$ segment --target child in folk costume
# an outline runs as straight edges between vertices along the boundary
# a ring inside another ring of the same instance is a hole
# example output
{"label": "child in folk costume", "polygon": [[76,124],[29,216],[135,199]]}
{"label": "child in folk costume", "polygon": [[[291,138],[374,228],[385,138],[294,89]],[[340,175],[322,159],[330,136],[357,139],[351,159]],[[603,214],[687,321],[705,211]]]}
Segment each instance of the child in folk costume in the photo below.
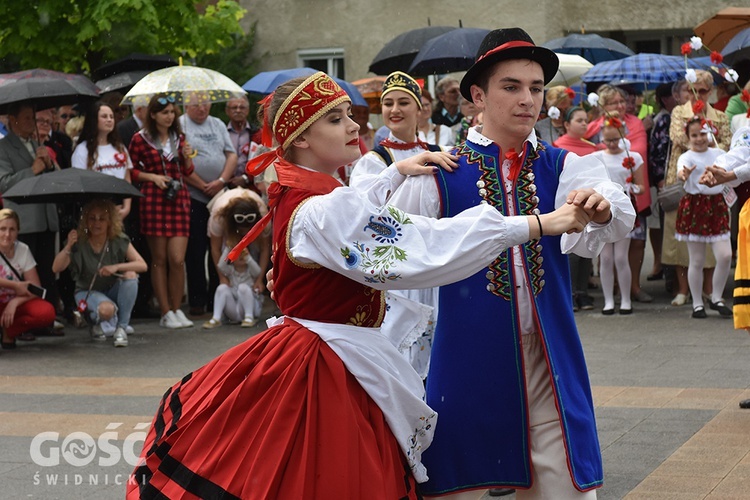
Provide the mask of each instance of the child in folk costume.
{"label": "child in folk costume", "polygon": [[[612,181],[620,185],[627,194],[637,195],[644,189],[643,159],[637,152],[627,151],[624,147],[625,136],[623,122],[618,118],[618,113],[614,111],[604,118],[601,130],[602,140],[606,149],[593,154],[602,160]],[[643,228],[636,227],[628,236],[618,241],[605,244],[600,256],[600,276],[605,303],[601,314],[610,315],[614,314],[614,285],[616,272],[620,293],[620,307],[619,314],[632,314],[631,295],[631,284],[632,276],[628,258],[630,243],[630,236],[636,231]]]}
{"label": "child in folk costume", "polygon": [[722,185],[708,186],[699,182],[707,166],[713,165],[716,159],[725,153],[721,149],[709,147],[713,134],[710,123],[703,121],[698,117],[694,117],[686,124],[685,131],[691,148],[679,157],[677,165],[677,176],[685,185],[686,193],[680,201],[676,224],[676,239],[687,243],[689,257],[688,280],[693,303],[692,318],[707,318],[702,296],[703,282],[703,270],[706,254],[706,243],[710,244],[716,260],[716,265],[713,275],[710,308],[718,311],[721,316],[732,317],[732,311],[724,303],[722,293],[730,271],[732,254],[729,223],[729,208],[722,193],[724,188]]}
{"label": "child in folk costume", "polygon": [[233,260],[273,217],[274,280],[277,303],[285,316],[264,332],[235,347],[184,378],[166,393],[144,445],[141,463],[128,487],[128,497],[205,498],[241,498],[370,499],[417,498],[416,483],[428,479],[420,454],[430,444],[437,416],[424,402],[423,382],[379,329],[385,312],[384,288],[426,288],[463,278],[491,262],[503,248],[544,235],[582,231],[594,214],[606,216],[610,207],[606,201],[575,197],[554,212],[539,215],[504,217],[491,206],[477,206],[450,220],[438,221],[409,215],[386,205],[386,197],[410,175],[434,172],[428,162],[450,169],[455,163],[447,153],[426,152],[396,164],[382,173],[380,183],[367,193],[343,186],[331,176],[335,170],[359,157],[358,127],[349,116],[351,105],[348,96],[329,76],[319,72],[305,79],[295,79],[279,87],[265,103],[264,140],[274,139],[280,147],[251,161],[247,173],[256,175],[273,162],[279,180],[269,188],[271,211],[228,256]]}

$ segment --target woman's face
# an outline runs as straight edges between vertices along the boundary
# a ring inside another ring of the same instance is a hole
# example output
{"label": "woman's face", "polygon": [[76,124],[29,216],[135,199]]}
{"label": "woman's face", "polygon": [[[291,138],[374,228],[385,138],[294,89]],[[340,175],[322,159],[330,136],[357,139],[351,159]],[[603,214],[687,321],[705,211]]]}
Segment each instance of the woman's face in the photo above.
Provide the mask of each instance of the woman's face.
{"label": "woman's face", "polygon": [[581,109],[573,112],[569,122],[565,122],[566,133],[570,136],[578,139],[583,138],[587,130],[588,120],[586,111]]}
{"label": "woman's face", "polygon": [[603,127],[601,132],[602,136],[602,141],[606,148],[609,153],[616,154],[621,151],[620,144],[621,136],[619,130],[613,127]]}
{"label": "woman's face", "polygon": [[15,220],[9,217],[0,221],[0,248],[8,250],[15,244],[18,234],[18,226]]}
{"label": "woman's face", "polygon": [[679,88],[676,93],[675,98],[678,105],[684,104],[690,100],[692,93],[687,82],[684,82]]}
{"label": "woman's face", "polygon": [[98,132],[108,134],[114,130],[115,124],[114,114],[112,110],[109,106],[104,105],[99,108],[98,114]]}
{"label": "woman's face", "polygon": [[704,101],[704,104],[708,104],[708,100],[711,94],[712,86],[705,83],[699,80],[693,84],[695,92],[690,92],[689,98],[691,102],[696,102],[696,100]]}
{"label": "woman's face", "polygon": [[616,92],[607,103],[601,106],[608,112],[612,113],[613,111],[617,111],[621,119],[625,117],[626,113],[627,103],[625,98],[618,92]]}
{"label": "woman's face", "polygon": [[154,120],[158,128],[164,129],[168,129],[173,123],[175,119],[175,109],[173,104],[169,103],[165,108],[160,111],[151,114],[151,116]]}
{"label": "woman's face", "polygon": [[414,142],[416,135],[417,123],[419,111],[416,100],[409,94],[399,90],[394,90],[385,95],[382,101],[382,111],[385,124],[397,138],[405,142]]}
{"label": "woman's face", "polygon": [[427,97],[422,97],[421,100],[422,105],[422,109],[419,113],[419,121],[420,125],[426,125],[431,117],[432,113],[432,103]]}
{"label": "woman's face", "polygon": [[99,208],[95,208],[88,212],[86,220],[86,225],[90,236],[99,236],[106,235],[108,231],[109,221],[109,216],[105,210]]}
{"label": "woman's face", "polygon": [[315,122],[292,143],[306,151],[304,161],[306,166],[322,172],[333,173],[338,167],[349,164],[360,157],[359,140],[359,127],[350,116],[351,103],[345,102],[333,108],[326,114]]}

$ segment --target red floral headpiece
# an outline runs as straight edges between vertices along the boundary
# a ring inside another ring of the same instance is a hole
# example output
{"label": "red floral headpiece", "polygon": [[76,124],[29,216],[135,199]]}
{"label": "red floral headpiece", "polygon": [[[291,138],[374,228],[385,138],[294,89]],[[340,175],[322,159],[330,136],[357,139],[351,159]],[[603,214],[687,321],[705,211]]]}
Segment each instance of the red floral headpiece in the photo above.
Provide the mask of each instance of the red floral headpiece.
{"label": "red floral headpiece", "polygon": [[277,111],[272,128],[275,138],[282,149],[286,150],[293,141],[318,119],[334,107],[350,99],[348,95],[336,82],[323,72],[317,72],[309,77],[288,96]]}
{"label": "red floral headpiece", "polygon": [[603,125],[605,126],[612,127],[618,129],[619,129],[623,127],[623,123],[622,122],[619,118],[612,116],[607,116],[604,120]]}

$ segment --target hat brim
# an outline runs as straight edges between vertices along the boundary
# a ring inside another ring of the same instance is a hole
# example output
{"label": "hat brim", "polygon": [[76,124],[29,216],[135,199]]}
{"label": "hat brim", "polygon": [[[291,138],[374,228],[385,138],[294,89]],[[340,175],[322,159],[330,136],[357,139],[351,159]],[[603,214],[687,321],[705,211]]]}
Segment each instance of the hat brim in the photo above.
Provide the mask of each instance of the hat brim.
{"label": "hat brim", "polygon": [[551,81],[557,73],[559,66],[559,59],[554,52],[544,47],[536,46],[524,46],[520,47],[513,47],[490,55],[475,63],[465,74],[460,84],[460,90],[463,97],[472,103],[471,86],[477,83],[477,79],[482,72],[496,63],[501,61],[513,59],[528,59],[540,64],[543,70],[544,80],[545,85]]}

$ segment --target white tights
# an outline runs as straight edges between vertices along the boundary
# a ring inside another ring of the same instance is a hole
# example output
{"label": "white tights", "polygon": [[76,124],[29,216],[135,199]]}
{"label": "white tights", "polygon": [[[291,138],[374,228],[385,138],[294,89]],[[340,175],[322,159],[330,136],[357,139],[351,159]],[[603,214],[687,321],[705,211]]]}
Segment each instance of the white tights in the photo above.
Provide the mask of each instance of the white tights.
{"label": "white tights", "polygon": [[[692,296],[693,308],[704,306],[702,295],[704,275],[703,272],[705,261],[707,243],[703,242],[694,242],[688,241],[687,246],[689,255],[688,282],[690,290]],[[716,266],[713,273],[711,301],[716,302],[722,300],[723,291],[730,271],[732,252],[730,239],[711,242],[710,244],[716,260]]]}
{"label": "white tights", "polygon": [[625,238],[613,243],[606,243],[600,255],[600,277],[604,299],[604,309],[614,309],[614,294],[615,268],[616,270],[621,298],[620,309],[629,309],[632,307],[630,294],[632,277],[629,262],[628,255],[630,244],[630,238]]}
{"label": "white tights", "polygon": [[242,283],[235,289],[225,284],[220,284],[217,288],[215,293],[214,302],[213,319],[220,322],[223,313],[232,321],[240,321],[243,319],[251,319],[258,318],[261,312],[263,301],[263,296],[255,293],[249,285]]}

